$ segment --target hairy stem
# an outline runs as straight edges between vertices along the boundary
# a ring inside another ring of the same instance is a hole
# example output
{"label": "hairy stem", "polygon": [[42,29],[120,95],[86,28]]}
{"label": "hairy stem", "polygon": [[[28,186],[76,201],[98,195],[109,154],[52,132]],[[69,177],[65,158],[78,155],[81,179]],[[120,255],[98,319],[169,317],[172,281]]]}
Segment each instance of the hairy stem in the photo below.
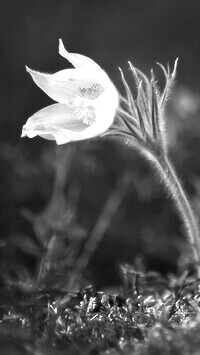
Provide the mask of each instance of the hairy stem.
{"label": "hairy stem", "polygon": [[187,232],[188,241],[192,249],[195,262],[197,266],[198,276],[200,278],[200,238],[198,226],[197,222],[190,204],[188,200],[180,182],[177,176],[175,171],[167,157],[162,157],[156,160],[155,165],[166,188],[175,203]]}

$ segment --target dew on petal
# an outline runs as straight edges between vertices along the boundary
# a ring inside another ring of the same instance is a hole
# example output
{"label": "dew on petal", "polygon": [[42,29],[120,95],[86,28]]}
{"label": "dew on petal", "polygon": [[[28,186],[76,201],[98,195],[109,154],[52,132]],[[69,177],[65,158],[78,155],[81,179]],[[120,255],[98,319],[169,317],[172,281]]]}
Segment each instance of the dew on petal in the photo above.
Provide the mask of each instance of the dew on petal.
{"label": "dew on petal", "polygon": [[92,86],[88,87],[82,87],[78,88],[78,95],[85,98],[90,99],[95,99],[99,97],[104,91],[104,88],[98,83],[94,83]]}

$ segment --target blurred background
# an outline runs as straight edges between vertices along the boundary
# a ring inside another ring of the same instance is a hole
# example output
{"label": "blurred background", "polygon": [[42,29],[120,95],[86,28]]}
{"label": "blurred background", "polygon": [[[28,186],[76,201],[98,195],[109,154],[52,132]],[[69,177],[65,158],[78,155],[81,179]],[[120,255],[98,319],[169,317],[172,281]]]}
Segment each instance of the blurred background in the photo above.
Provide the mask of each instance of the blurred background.
{"label": "blurred background", "polygon": [[157,270],[164,273],[176,272],[178,264],[189,252],[180,220],[150,167],[136,152],[121,145],[115,140],[102,139],[73,143],[58,147],[54,143],[38,138],[32,140],[20,138],[22,126],[34,112],[52,103],[51,99],[38,88],[25,71],[25,65],[40,71],[52,73],[71,66],[66,60],[58,55],[58,39],[61,38],[69,51],[85,54],[99,63],[106,71],[119,90],[122,89],[118,65],[126,72],[129,60],[147,75],[152,67],[155,69],[161,88],[164,83],[162,73],[155,63],[160,62],[165,65],[169,62],[172,68],[175,59],[179,57],[177,80],[167,110],[167,127],[170,156],[188,194],[198,217],[200,213],[200,80],[200,2],[196,0],[132,0],[127,1],[63,0],[8,0],[1,3],[0,20],[1,55],[0,60],[0,206],[0,252],[1,284],[13,280],[41,279],[46,285],[68,287],[78,274],[83,283],[93,282],[97,287],[109,287],[120,282],[120,264],[128,263],[136,265],[143,263],[148,270]]}

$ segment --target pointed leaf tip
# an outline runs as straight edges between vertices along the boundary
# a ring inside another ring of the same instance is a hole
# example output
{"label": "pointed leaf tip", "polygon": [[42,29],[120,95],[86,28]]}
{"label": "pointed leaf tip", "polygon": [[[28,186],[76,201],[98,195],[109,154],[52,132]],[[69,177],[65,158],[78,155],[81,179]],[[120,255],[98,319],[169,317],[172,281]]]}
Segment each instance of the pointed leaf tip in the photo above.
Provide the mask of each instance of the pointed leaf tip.
{"label": "pointed leaf tip", "polygon": [[20,137],[22,138],[26,137],[26,134],[24,128],[22,128],[22,132]]}
{"label": "pointed leaf tip", "polygon": [[135,78],[136,75],[137,76],[136,68],[134,66],[131,61],[128,61],[128,63],[129,67],[132,72]]}
{"label": "pointed leaf tip", "polygon": [[27,66],[25,66],[26,71],[31,75],[33,75],[34,73],[38,73]]}
{"label": "pointed leaf tip", "polygon": [[131,61],[128,61],[128,64],[131,70],[135,69],[135,68]]}
{"label": "pointed leaf tip", "polygon": [[177,57],[175,61],[176,65],[177,65],[179,61],[179,57]]}
{"label": "pointed leaf tip", "polygon": [[87,66],[91,66],[99,67],[99,65],[94,61],[90,58],[86,56],[76,53],[72,53],[67,51],[64,46],[63,42],[60,38],[59,40],[59,54],[70,62],[75,68],[79,68]]}
{"label": "pointed leaf tip", "polygon": [[174,66],[172,74],[172,78],[174,78],[176,74],[178,62],[179,61],[179,57],[177,57],[174,63]]}
{"label": "pointed leaf tip", "polygon": [[33,79],[33,76],[35,72],[35,71],[30,68],[27,66],[25,66],[26,72],[28,72],[31,76]]}
{"label": "pointed leaf tip", "polygon": [[25,66],[27,72],[32,76],[34,75],[35,72],[37,75],[37,72],[36,72],[27,66]]}
{"label": "pointed leaf tip", "polygon": [[67,52],[67,51],[64,46],[63,42],[61,38],[59,38],[59,54],[61,55]]}
{"label": "pointed leaf tip", "polygon": [[166,79],[168,78],[168,73],[165,68],[164,65],[160,64],[162,63],[157,62],[156,63],[162,70],[164,74]]}

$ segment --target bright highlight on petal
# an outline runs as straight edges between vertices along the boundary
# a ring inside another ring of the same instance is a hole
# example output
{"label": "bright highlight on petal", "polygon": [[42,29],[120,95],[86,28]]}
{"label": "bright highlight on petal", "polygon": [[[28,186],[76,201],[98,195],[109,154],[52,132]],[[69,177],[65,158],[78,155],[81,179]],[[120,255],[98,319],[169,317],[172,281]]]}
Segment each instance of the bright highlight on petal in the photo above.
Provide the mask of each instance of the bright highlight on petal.
{"label": "bright highlight on petal", "polygon": [[22,132],[22,137],[26,136],[32,138],[38,135],[46,139],[55,140],[57,144],[63,144],[72,141],[82,140],[98,136],[105,132],[113,122],[119,101],[118,93],[115,87],[105,72],[91,59],[83,55],[74,53],[69,53],[64,47],[63,42],[59,39],[59,54],[61,55],[74,65],[75,69],[67,69],[51,74],[41,73],[26,67],[26,69],[36,84],[40,88],[51,98],[58,103],[44,108],[31,116],[23,127]]}

